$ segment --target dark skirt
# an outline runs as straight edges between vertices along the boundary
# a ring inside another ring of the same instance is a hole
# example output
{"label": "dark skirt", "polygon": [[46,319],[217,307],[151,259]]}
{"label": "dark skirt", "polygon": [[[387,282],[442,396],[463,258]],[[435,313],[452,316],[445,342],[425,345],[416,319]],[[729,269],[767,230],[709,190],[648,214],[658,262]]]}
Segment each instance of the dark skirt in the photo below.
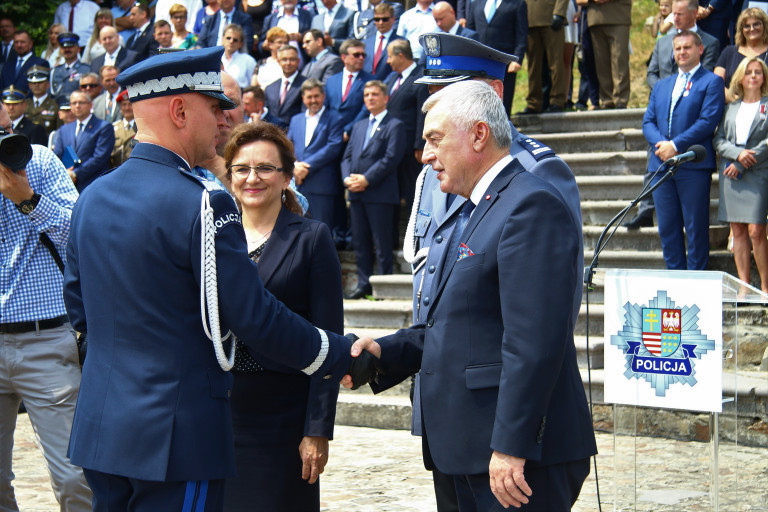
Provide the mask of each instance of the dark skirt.
{"label": "dark skirt", "polygon": [[319,511],[319,481],[311,485],[301,478],[302,463],[299,453],[299,446],[303,437],[310,378],[300,374],[286,374],[268,371],[245,373],[233,371],[234,381],[231,401],[236,453],[237,477],[226,482],[224,511],[229,512],[248,511],[271,512],[304,512]]}

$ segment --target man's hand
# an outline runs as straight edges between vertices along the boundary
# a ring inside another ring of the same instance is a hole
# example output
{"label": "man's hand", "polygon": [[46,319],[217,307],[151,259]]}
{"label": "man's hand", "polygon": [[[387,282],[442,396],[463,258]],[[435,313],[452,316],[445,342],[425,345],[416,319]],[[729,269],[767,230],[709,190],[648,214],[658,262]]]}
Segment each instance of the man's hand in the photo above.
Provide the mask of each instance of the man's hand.
{"label": "man's hand", "polygon": [[381,355],[381,347],[377,342],[370,338],[366,338],[358,339],[353,333],[346,336],[354,341],[351,347],[351,354],[354,359],[350,368],[350,374],[344,376],[341,381],[342,386],[349,389],[357,389],[361,386],[366,384],[374,379],[377,373],[383,373],[377,364],[378,360]]}
{"label": "man's hand", "polygon": [[72,180],[73,184],[77,182],[77,176],[75,172],[74,171],[74,167],[71,167],[67,169],[67,172]]}
{"label": "man's hand", "polygon": [[28,182],[25,170],[21,170],[16,174],[4,165],[0,163],[0,193],[5,197],[15,204],[18,204],[25,200],[31,199],[34,193]]}
{"label": "man's hand", "polygon": [[460,18],[457,20],[461,27],[466,28],[466,26],[467,20],[464,18]]}
{"label": "man's hand", "polygon": [[677,151],[671,141],[658,141],[655,146],[656,148],[655,155],[659,157],[663,162],[677,155]]}
{"label": "man's hand", "polygon": [[528,497],[532,495],[532,491],[525,480],[524,475],[524,467],[526,460],[502,453],[494,450],[489,464],[490,488],[500,503],[507,509],[510,505],[516,508],[529,502]]}
{"label": "man's hand", "polygon": [[249,122],[252,123],[254,123],[260,121],[261,119],[262,112],[258,112],[257,114],[256,112],[249,115]]}
{"label": "man's hand", "polygon": [[510,73],[514,73],[518,72],[521,68],[521,66],[519,62],[513,61],[508,65],[508,67],[507,71]]}
{"label": "man's hand", "polygon": [[744,166],[745,168],[749,168],[757,163],[755,156],[754,158],[755,151],[753,150],[746,149],[741,151],[741,152],[737,158],[738,162]]}
{"label": "man's hand", "polygon": [[304,436],[299,447],[300,456],[302,461],[302,479],[307,480],[309,484],[314,484],[317,480],[320,474],[323,472],[328,460],[329,448],[328,438],[322,437]]}
{"label": "man's hand", "polygon": [[325,32],[324,37],[324,46],[329,48],[333,46],[334,40],[329,34],[328,32]]}
{"label": "man's hand", "polygon": [[368,182],[364,175],[360,174],[353,173],[343,181],[345,185],[350,192],[362,192],[368,187]]}
{"label": "man's hand", "polygon": [[307,176],[309,172],[310,164],[303,162],[297,161],[295,163],[293,172],[296,184],[301,185]]}

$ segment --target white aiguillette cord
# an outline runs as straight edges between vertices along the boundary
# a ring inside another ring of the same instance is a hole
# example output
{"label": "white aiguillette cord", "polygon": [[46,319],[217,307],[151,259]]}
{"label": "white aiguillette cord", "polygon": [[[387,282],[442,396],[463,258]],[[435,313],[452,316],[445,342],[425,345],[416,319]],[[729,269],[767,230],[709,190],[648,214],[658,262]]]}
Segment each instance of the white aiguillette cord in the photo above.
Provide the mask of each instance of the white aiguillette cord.
{"label": "white aiguillette cord", "polygon": [[420,206],[421,195],[426,175],[429,172],[426,166],[419,175],[416,182],[414,200],[411,213],[409,219],[404,240],[403,253],[404,258],[412,267],[412,273],[416,273],[419,269],[426,261],[429,250],[428,246],[422,247],[417,253],[415,250],[415,238],[414,233],[416,220]]}
{"label": "white aiguillette cord", "polygon": [[[229,371],[234,365],[236,345],[236,339],[232,332],[228,331],[226,335],[222,338],[219,315],[215,239],[214,211],[210,204],[209,190],[203,190],[201,205],[201,274],[200,293],[201,315],[203,325],[206,336],[212,341],[217,360],[222,370]],[[224,353],[223,342],[232,335],[232,342],[229,357]]]}

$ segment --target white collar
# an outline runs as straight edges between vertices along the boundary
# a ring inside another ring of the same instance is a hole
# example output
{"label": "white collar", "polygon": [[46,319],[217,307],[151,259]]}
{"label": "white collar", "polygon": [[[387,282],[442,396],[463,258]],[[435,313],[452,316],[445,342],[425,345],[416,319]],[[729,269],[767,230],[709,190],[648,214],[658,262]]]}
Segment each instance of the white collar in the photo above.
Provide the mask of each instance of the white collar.
{"label": "white collar", "polygon": [[[698,70],[701,66],[700,62],[698,65],[693,68],[689,71],[688,70],[689,77],[692,77]],[[682,77],[683,73],[685,73],[681,70],[678,70],[678,78]]]}
{"label": "white collar", "polygon": [[308,119],[318,119],[321,117],[325,110],[324,104],[315,116],[310,115],[308,110],[305,111],[305,117]]}
{"label": "white collar", "polygon": [[369,114],[369,121],[371,118],[375,119],[375,122],[377,125],[380,124],[383,119],[387,114],[387,109],[384,109],[383,111],[378,114],[374,116],[373,114]]}
{"label": "white collar", "polygon": [[500,173],[512,160],[512,155],[507,154],[498,161],[489,169],[485,173],[476,184],[470,196],[470,200],[477,206],[479,204],[488,188],[493,181]]}
{"label": "white collar", "polygon": [[408,78],[411,73],[416,69],[416,64],[414,61],[410,66],[400,73],[402,77],[401,82]]}

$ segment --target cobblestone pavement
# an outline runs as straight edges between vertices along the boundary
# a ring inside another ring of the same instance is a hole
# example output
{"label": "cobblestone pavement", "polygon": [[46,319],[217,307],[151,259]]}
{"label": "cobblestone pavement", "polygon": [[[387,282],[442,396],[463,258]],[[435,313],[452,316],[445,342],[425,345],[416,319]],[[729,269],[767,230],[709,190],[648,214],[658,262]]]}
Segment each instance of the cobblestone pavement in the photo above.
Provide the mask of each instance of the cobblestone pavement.
{"label": "cobblestone pavement", "polygon": [[[331,444],[330,461],[322,478],[322,511],[369,512],[432,512],[435,508],[430,474],[423,469],[420,453],[420,440],[405,431],[336,426],[335,440]],[[614,510],[614,499],[618,500],[617,510],[658,512],[667,511],[714,511],[709,495],[710,485],[708,474],[711,452],[709,444],[642,437],[618,437],[615,446],[612,434],[599,433],[598,471],[600,476],[602,510]],[[768,449],[735,446],[731,443],[723,443],[719,451],[720,463],[720,511],[768,511]],[[44,462],[35,442],[34,434],[26,415],[20,415],[15,436],[14,463],[16,495],[22,512],[51,512],[59,509],[51,490]],[[594,511],[598,509],[593,472],[585,483],[579,500],[573,510],[577,512]],[[634,467],[637,467],[637,494],[634,489]],[[614,458],[619,471],[614,473]],[[631,505],[637,499],[636,509]]]}

